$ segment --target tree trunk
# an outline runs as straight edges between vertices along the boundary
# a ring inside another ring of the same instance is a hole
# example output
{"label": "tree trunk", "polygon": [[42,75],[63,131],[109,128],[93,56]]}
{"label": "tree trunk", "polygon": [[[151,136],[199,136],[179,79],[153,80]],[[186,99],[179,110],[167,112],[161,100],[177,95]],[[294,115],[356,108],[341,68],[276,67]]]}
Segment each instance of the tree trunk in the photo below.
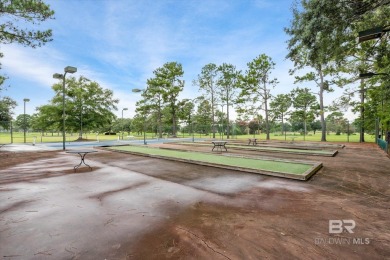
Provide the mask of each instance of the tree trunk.
{"label": "tree trunk", "polygon": [[229,121],[229,103],[227,100],[227,139],[229,139],[230,130]]}
{"label": "tree trunk", "polygon": [[162,137],[162,124],[161,115],[160,113],[158,120],[158,135],[161,140]]}
{"label": "tree trunk", "polygon": [[268,95],[266,87],[264,85],[265,96],[264,100],[265,108],[265,113],[266,129],[266,140],[270,140],[269,128],[268,111]]}
{"label": "tree trunk", "polygon": [[324,80],[321,68],[318,70],[320,77],[320,90],[319,94],[320,104],[320,112],[321,124],[322,130],[321,141],[326,142],[326,126],[325,117],[324,112],[325,114],[324,107],[323,95],[324,91]]}
{"label": "tree trunk", "polygon": [[364,133],[364,102],[365,98],[364,93],[364,81],[365,80],[361,79],[360,86],[361,93],[360,94],[360,117],[361,115],[360,123],[361,127],[360,132],[360,142],[365,142]]}
{"label": "tree trunk", "polygon": [[212,90],[211,95],[211,101],[212,117],[212,130],[214,140],[215,138],[215,133],[216,135],[215,131],[216,133],[215,128],[215,116],[214,105],[215,107],[214,101],[215,103],[214,98],[214,94]]}
{"label": "tree trunk", "polygon": [[158,112],[158,135],[161,140],[162,137],[162,119],[161,110],[161,106],[159,103]]}
{"label": "tree trunk", "polygon": [[176,109],[172,107],[172,124],[173,122],[172,131],[172,136],[175,137],[176,137],[176,130],[177,132],[176,127]]}

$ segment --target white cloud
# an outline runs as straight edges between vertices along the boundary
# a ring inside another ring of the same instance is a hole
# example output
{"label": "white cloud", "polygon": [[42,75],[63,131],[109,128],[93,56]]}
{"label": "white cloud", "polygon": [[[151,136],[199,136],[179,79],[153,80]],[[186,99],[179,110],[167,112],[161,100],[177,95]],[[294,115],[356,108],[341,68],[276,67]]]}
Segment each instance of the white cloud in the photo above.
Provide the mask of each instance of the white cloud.
{"label": "white cloud", "polygon": [[56,72],[62,73],[63,69],[58,65],[63,63],[64,57],[61,53],[54,49],[49,47],[44,47],[40,49],[35,49],[32,51],[31,49],[12,45],[6,45],[1,48],[4,53],[3,68],[5,73],[10,77],[16,77],[24,79],[26,81],[37,82],[40,87],[46,88],[50,88],[55,81],[51,76]]}
{"label": "white cloud", "polygon": [[263,52],[277,62],[273,74],[280,82],[272,93],[287,93],[297,85],[293,85],[294,78],[287,73],[292,66],[292,62],[284,60],[287,53],[283,26],[288,24],[290,1],[253,0],[244,4],[239,1],[127,1],[123,0],[109,1],[61,1],[47,0],[56,11],[56,19],[49,23],[54,33],[54,41],[40,49],[31,49],[15,46],[5,46],[1,48],[5,55],[3,62],[3,69],[10,77],[19,79],[18,85],[28,84],[44,90],[38,98],[49,100],[51,93],[47,91],[56,80],[52,79],[52,73],[61,72],[66,65],[77,66],[78,71],[74,76],[82,75],[97,82],[103,87],[113,90],[115,96],[121,100],[116,115],[121,117],[121,108],[129,107],[128,115],[134,112],[134,103],[141,97],[131,92],[131,88],[145,88],[147,78],[153,77],[153,71],[167,62],[174,61],[182,63],[185,74],[186,86],[182,97],[194,97],[199,95],[197,87],[192,87],[192,82],[203,66],[209,63],[220,64],[224,62],[233,64],[240,70],[245,70],[247,63]]}

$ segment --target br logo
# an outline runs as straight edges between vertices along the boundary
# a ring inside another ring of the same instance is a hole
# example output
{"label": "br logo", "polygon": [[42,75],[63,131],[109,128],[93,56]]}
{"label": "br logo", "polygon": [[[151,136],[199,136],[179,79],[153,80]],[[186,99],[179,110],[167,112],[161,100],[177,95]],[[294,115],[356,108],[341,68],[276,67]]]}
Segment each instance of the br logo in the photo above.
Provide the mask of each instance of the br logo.
{"label": "br logo", "polygon": [[329,220],[329,233],[334,234],[338,234],[342,233],[344,229],[348,232],[350,233],[354,233],[353,230],[355,228],[356,224],[354,220]]}

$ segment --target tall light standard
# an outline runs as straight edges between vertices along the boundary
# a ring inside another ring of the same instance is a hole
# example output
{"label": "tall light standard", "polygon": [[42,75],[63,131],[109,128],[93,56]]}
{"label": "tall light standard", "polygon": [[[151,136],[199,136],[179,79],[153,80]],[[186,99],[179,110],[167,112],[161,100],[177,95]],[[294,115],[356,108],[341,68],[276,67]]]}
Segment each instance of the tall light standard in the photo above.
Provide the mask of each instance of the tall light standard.
{"label": "tall light standard", "polygon": [[[123,112],[124,110],[128,110],[128,108],[123,108],[122,111],[122,125],[123,123]],[[123,124],[122,126],[122,141],[123,139]]]}
{"label": "tall light standard", "polygon": [[[360,43],[371,40],[381,38],[386,32],[390,31],[390,28],[380,27],[374,27],[376,28],[371,28],[364,31],[360,31],[358,34],[357,42]],[[360,142],[364,142],[364,125],[363,127],[364,121],[364,93],[362,90],[361,97],[361,107],[360,111],[361,117],[360,138]],[[367,73],[360,73],[361,85],[363,89],[363,79],[365,78],[369,78],[375,75],[381,75],[374,73],[371,72]]]}
{"label": "tall light standard", "polygon": [[128,110],[128,108],[123,108],[122,111],[122,121],[123,119],[123,111]]}
{"label": "tall light standard", "polygon": [[[379,73],[369,72],[359,73],[359,78],[362,80],[367,78],[371,78],[375,76],[389,76],[389,74],[387,73]],[[375,136],[376,142],[378,142],[379,136],[379,126],[380,128],[379,122],[379,118],[376,118],[375,131]],[[364,92],[362,88],[361,97],[361,101],[363,104],[364,100]],[[383,110],[383,87],[381,87],[382,99],[382,112]],[[364,129],[362,125],[361,130],[361,142],[362,140],[362,136],[364,132]],[[364,114],[361,112],[362,118],[363,121],[364,119]],[[364,106],[362,106],[361,111],[362,111],[364,112]],[[383,137],[383,126],[382,129],[381,137]]]}
{"label": "tall light standard", "polygon": [[[143,126],[144,130],[143,128],[144,136],[144,145],[148,144],[146,142],[146,112],[144,108],[144,128]],[[144,90],[135,88],[131,90],[133,91],[131,92],[136,93],[140,93],[140,92],[144,93],[146,91]]]}
{"label": "tall light standard", "polygon": [[224,118],[223,117],[223,109],[225,105],[226,104],[217,104],[215,105],[220,105],[222,110],[221,113],[222,113],[221,118],[222,118],[221,122],[221,126],[222,130],[221,129],[222,135],[222,137],[221,137],[223,141],[224,130],[223,127],[224,127],[223,122]]}
{"label": "tall light standard", "polygon": [[62,131],[63,139],[63,150],[65,150],[65,140],[66,142],[65,133],[65,82],[66,74],[69,73],[73,73],[77,72],[77,68],[76,67],[68,66],[64,68],[64,74],[61,74],[57,73],[53,74],[53,78],[58,79],[62,79],[63,81],[63,101],[62,99],[63,107],[63,127]]}
{"label": "tall light standard", "polygon": [[27,98],[25,98],[24,100],[23,98],[24,104],[24,143],[26,143],[26,102],[28,102],[31,100]]}

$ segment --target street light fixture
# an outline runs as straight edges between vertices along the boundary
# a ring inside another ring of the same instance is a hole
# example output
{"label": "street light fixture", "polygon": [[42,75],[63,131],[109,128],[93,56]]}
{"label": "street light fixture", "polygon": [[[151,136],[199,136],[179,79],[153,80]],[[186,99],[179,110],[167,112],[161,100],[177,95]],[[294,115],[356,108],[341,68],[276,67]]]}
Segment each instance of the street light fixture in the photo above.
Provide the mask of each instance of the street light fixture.
{"label": "street light fixture", "polygon": [[378,73],[369,72],[365,73],[361,73],[359,74],[359,78],[363,79],[366,78],[370,78],[374,76],[381,75],[388,75],[386,76],[390,75],[386,73]]}
{"label": "street light fixture", "polygon": [[24,143],[26,143],[26,102],[28,102],[31,100],[27,98],[25,98],[24,100],[23,98],[24,104]]}
{"label": "street light fixture", "polygon": [[62,87],[63,95],[63,101],[62,99],[63,107],[63,127],[62,131],[63,139],[63,150],[65,150],[65,140],[66,142],[65,133],[65,82],[66,74],[69,73],[73,73],[77,72],[77,68],[76,67],[68,66],[64,68],[64,74],[61,74],[57,73],[53,74],[53,78],[58,79],[62,79],[63,81],[63,89]]}
{"label": "street light fixture", "polygon": [[358,33],[358,43],[374,39],[381,38],[385,32],[390,31],[390,29],[384,29],[384,27],[375,27]]}
{"label": "street light fixture", "polygon": [[[144,145],[147,145],[146,140],[146,112],[144,107],[144,130],[143,128],[144,136]],[[144,93],[146,91],[141,89],[135,88],[131,90],[133,91],[131,92],[136,93],[140,93],[140,92]]]}
{"label": "street light fixture", "polygon": [[128,108],[123,108],[122,111],[122,120],[123,118],[123,111],[128,110]]}
{"label": "street light fixture", "polygon": [[[124,110],[128,110],[128,108],[123,108],[122,111],[122,125],[123,123],[123,112]],[[122,141],[123,139],[123,130],[124,130],[122,126]]]}

